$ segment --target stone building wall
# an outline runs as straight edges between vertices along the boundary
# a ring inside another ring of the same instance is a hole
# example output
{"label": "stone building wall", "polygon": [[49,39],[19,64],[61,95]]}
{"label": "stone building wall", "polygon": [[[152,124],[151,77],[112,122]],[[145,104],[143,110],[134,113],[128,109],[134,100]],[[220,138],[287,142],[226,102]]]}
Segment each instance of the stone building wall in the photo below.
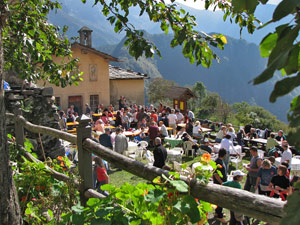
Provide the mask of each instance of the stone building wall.
{"label": "stone building wall", "polygon": [[[34,124],[39,125],[45,126],[53,128],[60,130],[59,123],[59,116],[57,112],[57,108],[55,104],[55,98],[53,95],[53,87],[41,88],[29,88],[23,89],[20,87],[12,87],[12,90],[5,90],[5,100],[6,108],[7,112],[14,113],[14,109],[21,107],[23,117],[28,121]],[[41,133],[40,135],[42,140],[42,142],[46,157],[55,158],[60,155],[63,156],[65,155],[65,151],[61,140]],[[34,146],[34,150],[38,155],[40,159],[43,159],[41,151],[41,145],[39,139],[39,135],[34,133],[29,132],[24,128],[25,137],[28,138],[33,145]],[[7,133],[14,135],[14,127],[12,121],[7,120]]]}

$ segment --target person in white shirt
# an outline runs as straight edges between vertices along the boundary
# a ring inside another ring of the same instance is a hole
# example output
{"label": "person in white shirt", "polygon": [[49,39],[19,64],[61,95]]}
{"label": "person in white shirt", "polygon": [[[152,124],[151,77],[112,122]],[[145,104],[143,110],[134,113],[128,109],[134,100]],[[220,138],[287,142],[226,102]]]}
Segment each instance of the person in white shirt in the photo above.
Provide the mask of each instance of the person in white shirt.
{"label": "person in white shirt", "polygon": [[184,121],[184,117],[182,113],[177,109],[176,112],[177,119],[177,123],[182,123]]}
{"label": "person in white shirt", "polygon": [[291,167],[292,153],[288,147],[288,142],[284,141],[283,141],[281,146],[283,149],[284,150],[281,157],[281,163],[285,162],[289,164],[289,170]]}
{"label": "person in white shirt", "polygon": [[169,127],[173,128],[172,132],[176,130],[176,127],[177,117],[175,113],[175,111],[173,108],[171,111],[171,114],[168,115]]}
{"label": "person in white shirt", "polygon": [[227,134],[226,135],[224,139],[222,139],[220,149],[222,148],[226,149],[226,153],[227,152],[225,159],[224,157],[224,162],[226,167],[226,171],[228,171],[229,162],[230,154],[230,148],[231,146],[233,150],[234,148],[232,141],[229,139],[231,139],[231,135]]}
{"label": "person in white shirt", "polygon": [[196,121],[193,127],[193,136],[200,137],[202,137],[201,132],[202,134],[202,131],[201,126],[199,121]]}

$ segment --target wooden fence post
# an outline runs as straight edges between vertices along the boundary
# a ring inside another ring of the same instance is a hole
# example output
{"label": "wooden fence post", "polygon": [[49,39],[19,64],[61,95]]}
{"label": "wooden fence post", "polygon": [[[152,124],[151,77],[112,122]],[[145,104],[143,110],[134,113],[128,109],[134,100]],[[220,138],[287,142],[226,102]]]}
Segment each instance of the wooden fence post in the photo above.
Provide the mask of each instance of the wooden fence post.
{"label": "wooden fence post", "polygon": [[81,204],[85,207],[87,199],[84,195],[84,192],[89,189],[94,188],[93,185],[93,176],[92,163],[92,159],[91,154],[87,151],[84,150],[83,145],[83,141],[87,138],[91,138],[91,127],[89,123],[91,119],[88,117],[84,115],[83,115],[76,120],[79,122],[79,126],[77,128],[77,142],[78,156],[78,160],[79,174],[82,180],[81,182],[80,189],[80,196]]}
{"label": "wooden fence post", "polygon": [[[18,146],[24,146],[24,140],[25,142],[24,133],[24,128],[22,124],[16,120],[14,122],[15,130],[15,134],[16,142]],[[21,104],[19,103],[17,103],[15,108],[14,111],[15,116],[19,116],[20,115],[21,117],[22,113]]]}

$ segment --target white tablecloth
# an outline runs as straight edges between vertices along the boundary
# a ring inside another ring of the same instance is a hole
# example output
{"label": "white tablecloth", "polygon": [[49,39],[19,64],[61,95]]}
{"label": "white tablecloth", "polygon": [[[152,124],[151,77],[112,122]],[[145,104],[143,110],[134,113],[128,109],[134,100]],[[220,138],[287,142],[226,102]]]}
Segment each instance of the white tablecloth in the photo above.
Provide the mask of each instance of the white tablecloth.
{"label": "white tablecloth", "polygon": [[[230,154],[240,154],[242,153],[242,149],[240,145],[236,145],[236,147],[235,145],[233,150],[231,146],[230,148]],[[215,146],[214,144],[213,151],[214,153],[218,153],[221,145],[220,144],[216,144]]]}
{"label": "white tablecloth", "polygon": [[[300,172],[300,159],[294,158],[292,158],[291,165],[291,171],[296,171]],[[277,157],[275,160],[275,166],[277,166],[278,167],[281,163],[281,157]]]}

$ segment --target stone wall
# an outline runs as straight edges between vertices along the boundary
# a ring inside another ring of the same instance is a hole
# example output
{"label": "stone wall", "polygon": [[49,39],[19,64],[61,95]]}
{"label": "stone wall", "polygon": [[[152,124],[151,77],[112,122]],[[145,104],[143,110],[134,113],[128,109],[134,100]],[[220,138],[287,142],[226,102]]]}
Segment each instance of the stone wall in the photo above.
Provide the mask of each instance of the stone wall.
{"label": "stone wall", "polygon": [[[22,90],[21,87],[12,87],[12,90],[5,90],[5,100],[6,108],[7,112],[14,113],[15,108],[21,107],[24,118],[33,124],[45,126],[61,130],[60,129],[59,124],[59,116],[57,112],[57,108],[55,104],[55,99],[53,95],[53,87],[41,88],[27,88]],[[42,140],[42,142],[46,157],[55,158],[58,156],[65,156],[65,151],[61,140],[41,133],[40,135]],[[39,139],[39,135],[29,132],[25,128],[25,137],[28,138],[33,145],[34,146],[34,150],[38,155],[40,159],[43,159],[41,149],[41,145]],[[7,133],[14,135],[14,127],[12,121],[7,120]]]}

